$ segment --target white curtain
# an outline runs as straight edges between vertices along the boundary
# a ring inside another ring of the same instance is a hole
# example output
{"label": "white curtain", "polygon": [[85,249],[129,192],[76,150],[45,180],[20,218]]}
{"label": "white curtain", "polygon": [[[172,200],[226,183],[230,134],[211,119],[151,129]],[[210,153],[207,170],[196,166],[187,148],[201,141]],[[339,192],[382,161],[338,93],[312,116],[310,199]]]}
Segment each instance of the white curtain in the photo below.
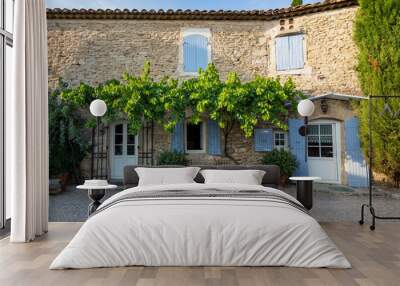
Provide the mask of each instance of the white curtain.
{"label": "white curtain", "polygon": [[10,136],[6,141],[6,165],[7,170],[6,185],[11,188],[11,233],[10,242],[28,242],[48,231],[48,226],[48,98],[47,32],[45,0],[16,0],[15,5],[14,59],[15,63],[13,75],[13,93],[11,97],[6,99],[9,108],[6,114],[6,136]]}

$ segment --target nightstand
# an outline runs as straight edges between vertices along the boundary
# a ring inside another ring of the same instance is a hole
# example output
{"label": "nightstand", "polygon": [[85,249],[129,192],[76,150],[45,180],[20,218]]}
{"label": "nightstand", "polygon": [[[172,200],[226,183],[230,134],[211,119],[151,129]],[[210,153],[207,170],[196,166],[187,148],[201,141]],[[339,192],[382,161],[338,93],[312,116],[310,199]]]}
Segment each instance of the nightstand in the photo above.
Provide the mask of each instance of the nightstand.
{"label": "nightstand", "polygon": [[308,209],[308,210],[312,209],[313,205],[313,181],[322,179],[319,177],[310,177],[304,176],[302,177],[290,177],[289,179],[293,181],[296,181],[297,187],[297,200],[304,205],[304,207]]}
{"label": "nightstand", "polygon": [[100,200],[104,197],[106,189],[107,190],[111,189],[115,189],[119,186],[115,185],[109,185],[111,184],[101,186],[97,186],[85,184],[77,186],[77,189],[84,189],[88,191],[88,195],[92,202],[88,207],[88,215],[90,216],[99,207],[101,203]]}

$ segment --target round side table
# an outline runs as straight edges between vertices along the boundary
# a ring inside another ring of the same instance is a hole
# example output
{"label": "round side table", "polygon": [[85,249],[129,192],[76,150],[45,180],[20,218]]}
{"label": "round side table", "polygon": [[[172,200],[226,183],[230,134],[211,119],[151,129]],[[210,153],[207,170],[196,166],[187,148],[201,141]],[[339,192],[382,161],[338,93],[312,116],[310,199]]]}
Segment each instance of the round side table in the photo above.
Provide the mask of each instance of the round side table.
{"label": "round side table", "polygon": [[290,177],[289,179],[293,181],[296,181],[297,189],[297,200],[301,203],[303,204],[306,209],[311,210],[313,206],[313,181],[322,179],[319,177],[309,177],[306,176],[302,177]]}
{"label": "round side table", "polygon": [[97,209],[101,204],[100,200],[104,197],[106,189],[107,190],[111,189],[115,189],[119,186],[115,185],[97,186],[84,185],[80,185],[75,188],[79,189],[83,189],[88,191],[88,195],[92,202],[88,207],[88,215],[90,216],[91,214],[97,210]]}

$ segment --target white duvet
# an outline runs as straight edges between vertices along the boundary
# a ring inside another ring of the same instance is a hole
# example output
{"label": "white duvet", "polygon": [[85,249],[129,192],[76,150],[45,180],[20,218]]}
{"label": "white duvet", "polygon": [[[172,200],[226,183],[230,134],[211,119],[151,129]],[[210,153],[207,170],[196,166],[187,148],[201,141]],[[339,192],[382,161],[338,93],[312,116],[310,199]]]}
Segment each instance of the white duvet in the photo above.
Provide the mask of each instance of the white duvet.
{"label": "white duvet", "polygon": [[[49,269],[108,267],[135,265],[156,266],[280,266],[350,268],[350,264],[341,252],[330,239],[321,227],[312,217],[289,205],[254,199],[206,198],[167,199],[163,198],[137,201],[125,201],[112,206],[89,218],[69,244],[52,263]],[[130,192],[174,190],[202,190],[212,188],[231,190],[264,190],[282,195],[295,201],[292,197],[278,190],[261,186],[230,184],[195,184],[190,184],[138,187],[132,188],[119,193],[107,200],[113,200]]]}

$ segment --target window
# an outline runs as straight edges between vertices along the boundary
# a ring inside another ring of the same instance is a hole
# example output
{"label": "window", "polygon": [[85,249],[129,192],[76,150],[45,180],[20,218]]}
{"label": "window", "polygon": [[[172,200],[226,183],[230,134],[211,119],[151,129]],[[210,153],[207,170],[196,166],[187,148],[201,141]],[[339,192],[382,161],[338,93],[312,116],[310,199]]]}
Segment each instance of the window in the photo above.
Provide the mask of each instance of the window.
{"label": "window", "polygon": [[333,141],[332,124],[323,124],[319,125],[308,125],[308,134],[307,138],[308,148],[308,157],[331,158],[333,157]]}
{"label": "window", "polygon": [[285,149],[287,145],[286,134],[285,132],[274,132],[274,147],[278,149]]}
{"label": "window", "polygon": [[303,44],[304,34],[295,34],[297,35],[292,35],[277,37],[275,40],[276,62],[276,71],[283,71],[300,69],[304,69],[304,53]]}
{"label": "window", "polygon": [[127,124],[126,123],[122,124],[122,123],[114,126],[114,155],[117,156],[124,156],[122,155],[134,156],[136,153],[136,135],[132,133],[129,132],[129,129]]}
{"label": "window", "polygon": [[6,139],[4,135],[4,116],[5,110],[4,105],[7,101],[5,99],[11,96],[11,79],[13,63],[12,53],[13,43],[13,36],[14,0],[0,0],[0,228],[4,227],[6,219],[10,218],[11,215],[10,208],[11,203],[10,199],[11,195],[5,191],[4,185],[4,170],[2,166],[4,166],[4,156],[5,152],[3,143]]}
{"label": "window", "polygon": [[114,127],[115,128],[114,133],[114,155],[122,155],[123,153],[123,124],[119,124]]}
{"label": "window", "polygon": [[195,124],[188,122],[186,124],[186,151],[188,152],[197,153],[195,152],[201,153],[205,151],[205,126],[203,122],[198,123],[200,124]]}
{"label": "window", "polygon": [[135,140],[136,136],[134,134],[130,134],[128,129],[127,144],[127,155],[135,155]]}
{"label": "window", "polygon": [[14,0],[5,0],[5,5],[4,9],[6,17],[5,18],[5,24],[4,26],[6,31],[10,33],[13,33],[13,26],[14,4]]}
{"label": "window", "polygon": [[207,29],[186,29],[183,33],[182,61],[182,72],[185,74],[191,74],[195,75],[200,68],[205,69],[211,60],[211,54],[209,41],[210,39],[210,31]]}
{"label": "window", "polygon": [[254,130],[254,143],[255,151],[258,152],[265,152],[270,151],[273,149],[274,143],[273,130],[269,128],[269,129],[262,128],[258,128]]}

